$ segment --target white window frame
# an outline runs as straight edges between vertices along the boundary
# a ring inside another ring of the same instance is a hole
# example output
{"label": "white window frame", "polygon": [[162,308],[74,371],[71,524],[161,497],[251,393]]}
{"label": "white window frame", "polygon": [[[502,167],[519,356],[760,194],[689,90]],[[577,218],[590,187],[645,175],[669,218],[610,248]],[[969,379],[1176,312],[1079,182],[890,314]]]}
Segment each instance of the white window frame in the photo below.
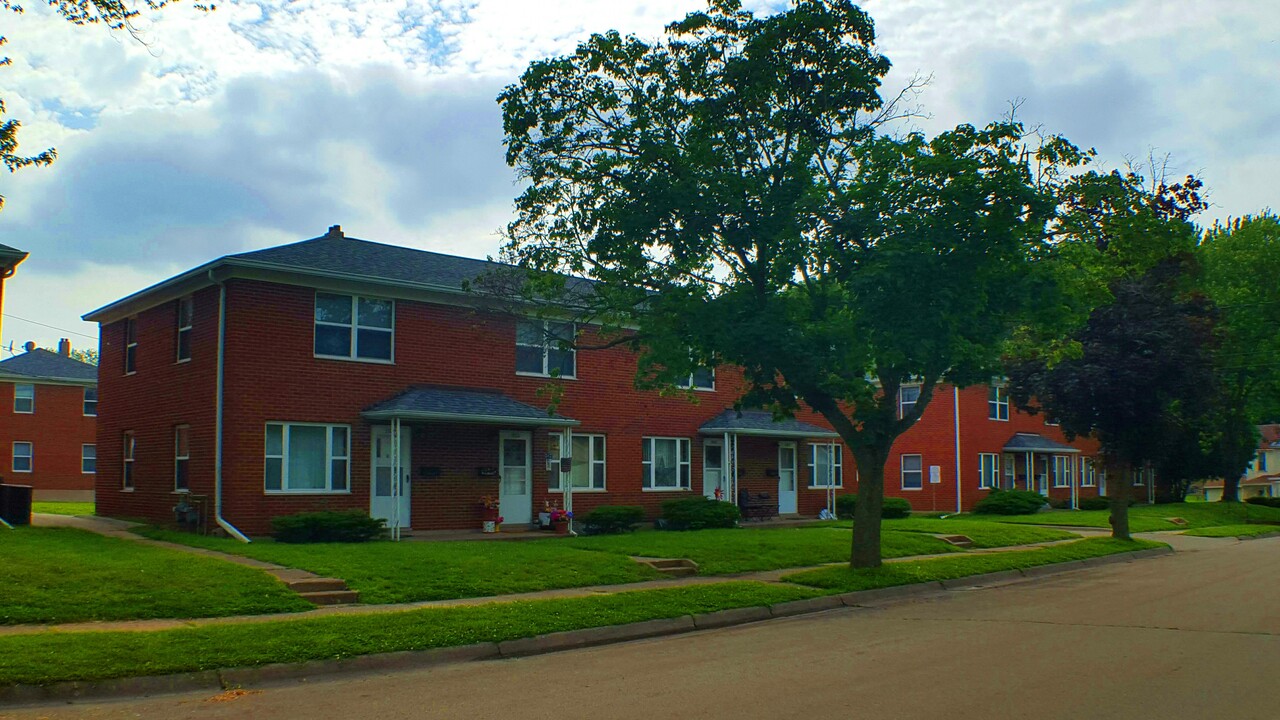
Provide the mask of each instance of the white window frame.
{"label": "white window frame", "polygon": [[1071,487],[1071,469],[1070,456],[1064,455],[1053,455],[1051,465],[1052,473],[1052,488],[1067,488]]}
{"label": "white window frame", "polygon": [[122,460],[121,491],[132,492],[135,488],[134,467],[136,451],[136,437],[134,432],[130,430],[122,434],[123,443],[122,454]]}
{"label": "white window frame", "polygon": [[[898,419],[904,419],[907,413],[908,405],[913,411],[919,401],[921,388],[920,384],[911,383],[900,386],[898,393]],[[909,402],[905,400],[903,392],[908,389],[915,390],[915,398]]]}
{"label": "white window frame", "polygon": [[[317,290],[313,299],[312,325],[313,333],[313,357],[318,358],[378,364],[395,364],[395,354],[396,303],[394,299],[343,293],[326,292]],[[344,355],[327,354],[316,352],[317,326],[347,328],[349,332],[349,354]],[[349,323],[339,323],[328,321],[322,321],[316,318],[315,311],[321,296],[337,298],[346,298],[350,301],[351,319]],[[390,358],[362,357],[359,353],[359,334],[361,330],[389,333]],[[359,321],[359,300],[390,303],[391,308],[390,327],[369,326],[361,325]]]}
{"label": "white window frame", "polygon": [[809,480],[808,489],[827,489],[833,486],[823,482],[819,484],[817,474],[817,456],[818,448],[828,448],[835,488],[843,488],[843,446],[839,443],[809,443],[810,450],[807,465]]}
{"label": "white window frame", "polygon": [[[994,382],[990,387],[988,401],[988,419],[1003,422],[1008,422],[1010,418],[1010,406],[1006,386]],[[994,392],[995,398],[991,397]]]}
{"label": "white window frame", "polygon": [[[30,441],[13,441],[12,446],[11,467],[13,472],[27,474],[32,473],[34,468],[34,443]],[[26,460],[26,468],[21,470],[18,466],[18,461],[20,457]],[[19,454],[19,446],[25,446],[25,454]]]}
{"label": "white window frame", "polygon": [[[572,441],[579,438],[585,438],[588,446],[588,485],[584,486],[573,485],[573,494],[588,492],[607,492],[607,437],[603,434],[572,433],[570,457],[572,457]],[[562,493],[561,480],[562,474],[559,470],[559,458],[563,457],[560,446],[563,435],[559,433],[549,433],[548,451],[555,464],[553,471],[548,474],[548,492]],[[598,465],[600,469],[601,483],[599,487],[595,487],[595,470]],[[596,457],[596,440],[600,441],[600,457]]]}
{"label": "white window frame", "polygon": [[[176,363],[185,363],[191,361],[191,337],[194,320],[194,297],[189,295],[177,300],[177,307],[175,349]],[[183,342],[184,336],[187,341],[186,351],[187,355],[183,355]],[[183,318],[185,313],[187,317]]]}
{"label": "white window frame", "polygon": [[1097,487],[1097,481],[1095,467],[1093,459],[1088,457],[1081,457],[1081,487]]}
{"label": "white window frame", "polygon": [[[352,440],[351,427],[346,424],[276,421],[269,421],[264,426],[264,482],[263,489],[266,495],[339,495],[351,493],[351,456]],[[325,465],[326,483],[324,488],[311,488],[289,489],[289,468],[288,464],[290,432],[290,427],[325,427]],[[281,460],[281,487],[277,489],[267,489],[266,484],[267,460],[276,459]],[[281,427],[281,455],[270,455],[265,452],[267,435],[272,427]],[[346,432],[345,455],[335,455],[333,451],[333,429],[342,428]],[[340,460],[345,462],[345,487],[334,489],[333,463]]]}
{"label": "white window frame", "polygon": [[[96,474],[96,444],[82,444],[81,465],[81,474]],[[94,462],[94,470],[85,470],[85,462],[91,460]]]}
{"label": "white window frame", "polygon": [[[516,323],[515,340],[516,347],[541,347],[542,363],[542,371],[538,372],[516,369],[515,374],[519,376],[538,377],[552,377],[549,366],[549,353],[554,343],[558,344],[559,340],[553,340],[548,327],[549,323],[569,326],[570,340],[576,339],[578,332],[577,324],[571,321],[563,321],[539,319],[519,318]],[[537,326],[537,330],[541,340],[540,345],[536,345],[520,342],[520,331],[519,327],[522,323]],[[577,352],[575,347],[571,346],[565,349],[555,348],[560,351],[570,353],[573,360],[573,373],[568,375],[562,374],[555,376],[561,379],[576,379],[578,367],[577,362]]]}
{"label": "white window frame", "polygon": [[1134,479],[1132,486],[1137,487],[1144,487],[1146,484],[1145,473],[1145,469],[1131,469],[1130,472],[1133,473]]}
{"label": "white window frame", "polygon": [[[35,385],[28,383],[22,383],[20,384],[14,384],[14,401],[13,412],[16,414],[34,414],[35,404]],[[27,409],[20,409],[19,404],[23,400],[28,401]],[[26,393],[21,392],[25,389]]]}
{"label": "white window frame", "polygon": [[[691,438],[683,437],[646,436],[642,438],[642,492],[688,492],[692,486],[691,467]],[[652,458],[656,457],[656,442],[671,441],[675,442],[677,451],[676,476],[676,485],[658,487],[654,485],[654,470]],[[646,454],[649,459],[645,460]]]}
{"label": "white window frame", "polygon": [[979,481],[979,489],[990,490],[999,489],[1001,480],[1000,453],[978,453],[979,465],[978,473]]}
{"label": "white window frame", "polygon": [[[925,483],[925,467],[922,454],[914,453],[905,453],[900,456],[900,486],[903,491],[922,491]],[[912,472],[919,478],[917,486],[913,487],[907,485],[908,472],[906,468],[906,458],[916,458],[919,462],[919,469]]]}
{"label": "white window frame", "polygon": [[[689,376],[681,382],[676,383],[677,387],[697,391],[714,392],[716,388],[716,373],[714,367],[704,368],[710,375],[710,385],[695,385],[695,379],[697,372],[691,372]],[[575,359],[575,369],[576,367],[576,357]]]}
{"label": "white window frame", "polygon": [[138,344],[137,333],[137,316],[126,318],[124,331],[125,335],[124,362],[124,375],[131,375],[136,373],[136,356]]}
{"label": "white window frame", "polygon": [[[190,492],[190,426],[183,424],[174,427],[174,491],[184,493]],[[178,481],[181,476],[182,463],[186,463],[186,487],[179,487]],[[182,446],[182,437],[185,433],[186,439],[186,448],[184,453]]]}
{"label": "white window frame", "polygon": [[1002,481],[1004,483],[1003,487],[1010,489],[1016,488],[1017,480],[1017,455],[1010,453],[1002,453],[1001,462],[1003,466]]}
{"label": "white window frame", "polygon": [[[98,393],[97,386],[85,387],[83,392],[82,407],[83,416],[88,417],[97,417]],[[91,400],[89,396],[91,392],[93,396]],[[93,412],[87,412],[91,407]]]}

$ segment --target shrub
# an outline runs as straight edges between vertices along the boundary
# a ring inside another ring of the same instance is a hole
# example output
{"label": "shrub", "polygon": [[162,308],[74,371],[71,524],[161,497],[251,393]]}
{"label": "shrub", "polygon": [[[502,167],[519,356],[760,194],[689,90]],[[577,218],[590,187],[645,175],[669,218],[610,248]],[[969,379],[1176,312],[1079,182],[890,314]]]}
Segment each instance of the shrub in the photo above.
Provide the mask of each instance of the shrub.
{"label": "shrub", "polygon": [[702,496],[666,501],[662,506],[662,525],[665,529],[676,530],[694,530],[712,528],[728,528],[735,527],[740,517],[739,507],[731,503],[718,501]]}
{"label": "shrub", "polygon": [[1018,490],[993,490],[989,495],[974,505],[973,512],[977,514],[1022,515],[1035,514],[1046,504],[1046,499],[1038,493]]}
{"label": "shrub", "polygon": [[1259,505],[1269,507],[1280,508],[1280,498],[1270,497],[1250,497],[1245,500],[1246,503],[1255,505]]}
{"label": "shrub", "polygon": [[1070,506],[1070,500],[1066,499],[1048,498],[1048,504],[1055,509],[1068,509]]}
{"label": "shrub", "polygon": [[1084,510],[1108,510],[1110,507],[1110,499],[1102,496],[1096,497],[1087,497],[1079,499],[1079,509]]}
{"label": "shrub", "polygon": [[613,534],[634,531],[637,525],[643,522],[645,513],[643,508],[638,506],[599,506],[584,516],[582,521],[588,533],[593,534]]}
{"label": "shrub", "polygon": [[[883,501],[880,516],[884,519],[900,519],[909,517],[912,511],[911,505],[906,499],[894,497],[886,497]],[[836,502],[837,517],[841,519],[853,519],[858,497],[854,494],[845,494],[837,497]]]}
{"label": "shrub", "polygon": [[384,519],[374,518],[359,510],[309,512],[272,518],[273,537],[281,543],[356,542],[365,542],[383,537],[387,530]]}

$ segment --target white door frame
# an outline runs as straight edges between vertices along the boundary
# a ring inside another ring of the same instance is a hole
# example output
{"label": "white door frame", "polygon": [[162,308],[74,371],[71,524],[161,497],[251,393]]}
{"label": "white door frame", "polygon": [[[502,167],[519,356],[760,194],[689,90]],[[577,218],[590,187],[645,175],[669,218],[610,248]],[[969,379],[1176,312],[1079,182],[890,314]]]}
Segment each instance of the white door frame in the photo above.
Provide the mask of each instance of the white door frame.
{"label": "white door frame", "polygon": [[[798,512],[798,444],[794,441],[779,441],[778,446],[778,514],[792,514]],[[791,462],[789,468],[784,468],[782,458],[783,449],[791,449]],[[791,487],[790,491],[784,491],[783,485],[784,479],[784,471],[790,471]],[[790,498],[789,507],[783,504],[784,492],[788,493]]]}
{"label": "white door frame", "polygon": [[[400,462],[395,464],[393,456],[388,468],[394,479],[398,464],[400,488],[393,487],[392,499],[399,498],[400,508],[399,529],[411,529],[411,495],[409,482],[411,462],[411,432],[400,431]],[[380,514],[375,513],[375,504],[380,496],[376,495],[377,471],[379,467],[378,451],[379,435],[385,436],[381,440],[389,444],[394,445],[394,433],[391,425],[371,425],[370,430],[370,516],[386,519],[387,527],[394,530],[392,513],[395,506],[390,507],[391,512]]]}
{"label": "white door frame", "polygon": [[[723,493],[727,495],[725,488],[726,459],[724,440],[717,438],[705,438],[703,446],[703,469],[702,473],[703,491],[704,497],[715,498],[714,492],[716,488],[721,489]],[[720,447],[720,464],[718,468],[719,478],[715,485],[708,486],[708,459],[707,447]],[[727,501],[734,501],[728,497],[723,497]]]}
{"label": "white door frame", "polygon": [[[500,431],[498,454],[499,506],[505,522],[517,524],[528,524],[533,522],[534,518],[533,511],[532,432],[526,431]],[[528,503],[527,518],[521,519],[518,515],[511,514],[511,500],[506,500],[504,471],[506,466],[504,459],[504,443],[509,440],[523,440],[525,444],[525,472]]]}

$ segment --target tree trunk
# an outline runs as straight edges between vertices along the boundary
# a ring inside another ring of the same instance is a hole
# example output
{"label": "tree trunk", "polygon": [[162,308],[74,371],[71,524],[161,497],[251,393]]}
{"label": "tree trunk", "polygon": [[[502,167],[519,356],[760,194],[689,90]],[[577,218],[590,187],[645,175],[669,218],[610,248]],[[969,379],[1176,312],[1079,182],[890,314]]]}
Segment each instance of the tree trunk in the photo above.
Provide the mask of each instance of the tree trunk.
{"label": "tree trunk", "polygon": [[855,509],[850,566],[854,568],[873,568],[881,566],[881,516],[884,492],[884,460],[876,458],[858,456],[857,460],[859,481],[858,498]]}
{"label": "tree trunk", "polygon": [[1223,490],[1220,502],[1239,502],[1239,489],[1240,477],[1226,477],[1223,482]]}
{"label": "tree trunk", "polygon": [[1111,498],[1109,522],[1112,528],[1112,537],[1121,540],[1131,540],[1128,510],[1130,497],[1132,492],[1132,483],[1124,472],[1114,472],[1117,468],[1108,463],[1108,482],[1111,486]]}

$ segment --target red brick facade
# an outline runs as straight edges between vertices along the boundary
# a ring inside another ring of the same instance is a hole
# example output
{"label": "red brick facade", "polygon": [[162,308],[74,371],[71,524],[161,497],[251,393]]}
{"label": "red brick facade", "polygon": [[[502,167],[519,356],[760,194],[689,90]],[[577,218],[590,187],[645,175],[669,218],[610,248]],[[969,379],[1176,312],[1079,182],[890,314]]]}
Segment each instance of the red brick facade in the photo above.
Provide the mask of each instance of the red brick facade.
{"label": "red brick facade", "polygon": [[[729,368],[718,369],[715,390],[665,396],[633,388],[636,359],[624,348],[578,352],[576,380],[521,376],[515,372],[515,320],[508,315],[418,299],[396,299],[393,364],[317,358],[313,352],[314,287],[237,278],[227,280],[224,385],[224,517],[247,534],[267,533],[271,517],[318,508],[370,508],[371,426],[361,411],[410,387],[424,385],[494,390],[531,406],[546,407],[545,387],[557,383],[564,389],[557,413],[581,422],[574,432],[606,436],[606,491],[574,491],[575,512],[581,514],[600,504],[641,505],[654,516],[663,501],[702,492],[703,442],[698,427],[735,402],[741,387],[740,377]],[[219,288],[211,286],[196,291],[191,360],[176,363],[176,300],[137,312],[136,372],[124,374],[125,319],[104,322],[101,332],[100,407],[97,489],[99,514],[170,521],[175,503],[174,427],[190,427],[190,493],[213,498]],[[498,465],[499,437],[502,425],[407,423],[405,435],[411,443],[411,527],[415,530],[478,528],[481,517],[479,498],[498,493],[499,480],[480,471]],[[344,424],[350,428],[350,492],[305,495],[268,493],[264,489],[266,423],[272,422]],[[886,470],[887,493],[908,498],[917,509],[956,509],[955,426],[950,388],[938,393],[922,420],[896,446],[924,456],[924,490],[902,491],[897,448]],[[1056,428],[1015,412],[1008,422],[988,421],[986,386],[961,391],[962,501],[966,509],[979,498],[977,452],[998,452],[1014,431],[1028,431],[1063,441]],[[797,442],[798,513],[813,517],[826,505],[826,490],[810,487],[809,442],[799,438],[742,437],[739,442],[739,485],[743,489],[777,496],[778,440]],[[691,488],[686,492],[642,490],[642,438],[650,436],[691,438]],[[532,430],[533,512],[561,496],[548,490],[549,474],[544,461],[550,429]],[[124,433],[135,436],[134,488],[122,489]],[[855,491],[856,467],[845,450],[843,492]],[[829,424],[808,411],[797,419],[823,427]],[[928,483],[928,467],[939,465],[941,483]],[[1089,454],[1093,445],[1075,444]]]}
{"label": "red brick facade", "polygon": [[[0,477],[7,483],[33,486],[36,500],[88,501],[93,499],[95,474],[83,472],[82,456],[84,445],[94,445],[96,438],[95,418],[84,415],[85,385],[44,382],[37,379],[16,382],[0,379]],[[34,413],[15,413],[14,393],[17,384],[32,384],[34,391]],[[15,471],[14,443],[31,443],[30,472]]]}

